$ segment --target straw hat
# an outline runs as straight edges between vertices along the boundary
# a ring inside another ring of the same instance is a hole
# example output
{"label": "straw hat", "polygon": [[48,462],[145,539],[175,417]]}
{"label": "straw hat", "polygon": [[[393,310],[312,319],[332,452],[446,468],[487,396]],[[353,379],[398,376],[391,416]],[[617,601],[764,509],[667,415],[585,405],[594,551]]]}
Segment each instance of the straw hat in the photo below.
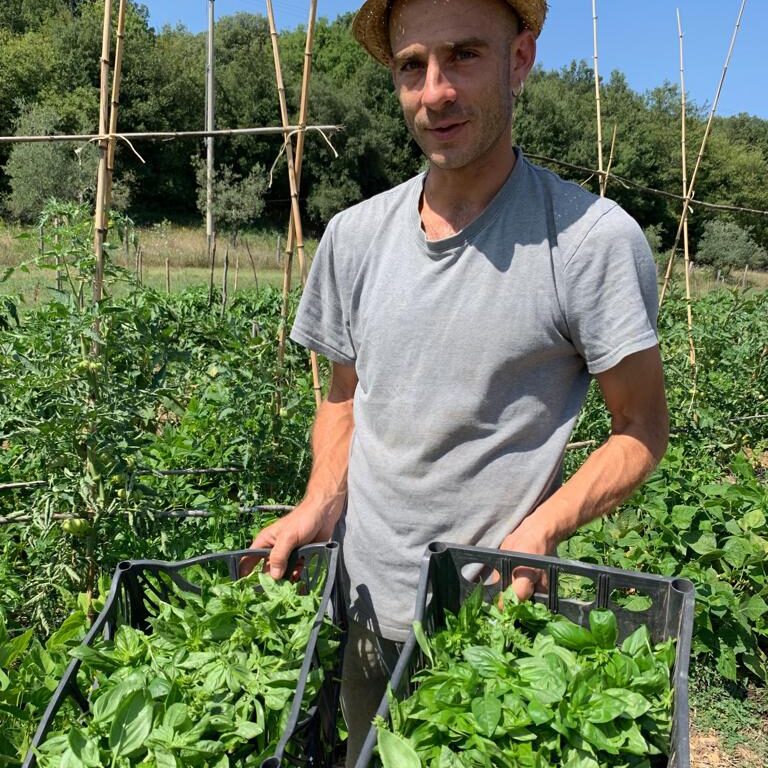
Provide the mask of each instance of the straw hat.
{"label": "straw hat", "polygon": [[[378,61],[386,66],[390,64],[391,52],[389,34],[389,14],[394,0],[367,0],[361,7],[354,19],[352,26],[352,32],[357,41]],[[530,29],[537,38],[543,27],[547,11],[547,0],[505,0],[517,15],[525,28]]]}

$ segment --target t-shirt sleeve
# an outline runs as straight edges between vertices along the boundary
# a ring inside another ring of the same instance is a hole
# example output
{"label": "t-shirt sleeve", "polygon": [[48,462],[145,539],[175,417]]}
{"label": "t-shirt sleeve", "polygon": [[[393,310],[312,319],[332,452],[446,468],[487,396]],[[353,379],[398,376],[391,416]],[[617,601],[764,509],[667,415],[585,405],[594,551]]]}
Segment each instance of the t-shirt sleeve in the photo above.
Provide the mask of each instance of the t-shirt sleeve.
{"label": "t-shirt sleeve", "polygon": [[348,265],[337,263],[338,256],[334,252],[334,241],[335,221],[331,220],[318,246],[297,311],[290,338],[302,346],[315,351],[338,363],[352,365],[356,359],[356,352],[350,333],[349,302],[342,277]]}
{"label": "t-shirt sleeve", "polygon": [[564,269],[566,289],[565,315],[572,342],[584,359],[590,374],[599,374],[612,368],[629,355],[654,346],[658,343],[656,332],[658,301],[656,268],[646,239],[637,223],[619,207],[615,206],[600,216],[566,263]]}

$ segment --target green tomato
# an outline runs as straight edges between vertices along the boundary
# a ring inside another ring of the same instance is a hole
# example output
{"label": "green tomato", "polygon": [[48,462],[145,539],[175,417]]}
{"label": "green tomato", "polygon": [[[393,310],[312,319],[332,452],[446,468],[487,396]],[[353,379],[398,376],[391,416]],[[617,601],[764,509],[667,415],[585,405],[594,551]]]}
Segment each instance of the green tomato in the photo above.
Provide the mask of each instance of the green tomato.
{"label": "green tomato", "polygon": [[70,518],[62,521],[62,528],[64,532],[70,535],[78,537],[84,536],[91,530],[91,525],[88,520],[81,518]]}

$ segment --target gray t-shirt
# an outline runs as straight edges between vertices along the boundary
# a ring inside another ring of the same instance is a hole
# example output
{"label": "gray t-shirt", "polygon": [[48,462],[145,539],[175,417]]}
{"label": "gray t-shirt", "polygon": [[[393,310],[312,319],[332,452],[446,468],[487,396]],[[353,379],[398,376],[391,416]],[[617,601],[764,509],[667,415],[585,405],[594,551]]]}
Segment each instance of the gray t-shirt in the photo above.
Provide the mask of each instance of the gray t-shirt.
{"label": "gray t-shirt", "polygon": [[417,211],[425,177],[421,175],[341,213],[331,221],[317,251],[290,338],[336,362],[354,366],[359,380],[354,402],[355,428],[350,453],[347,510],[339,528],[352,617],[389,639],[405,640],[413,614],[420,562],[426,545],[433,540],[494,547],[560,485],[563,453],[593,374],[608,370],[630,354],[656,345],[656,269],[641,229],[619,206],[528,162],[518,150],[518,163],[485,212],[460,233],[439,241],[427,241]]}

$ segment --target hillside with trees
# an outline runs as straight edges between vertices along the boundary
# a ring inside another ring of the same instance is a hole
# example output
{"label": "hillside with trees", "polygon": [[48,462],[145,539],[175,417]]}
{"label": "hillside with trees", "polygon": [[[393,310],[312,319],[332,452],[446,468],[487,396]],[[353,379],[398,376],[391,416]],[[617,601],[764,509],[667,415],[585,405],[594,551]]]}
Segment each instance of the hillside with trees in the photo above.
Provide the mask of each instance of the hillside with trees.
{"label": "hillside with trees", "polygon": [[[317,26],[309,124],[342,124],[345,130],[331,139],[340,156],[335,160],[321,135],[309,133],[302,182],[302,203],[310,226],[316,234],[337,210],[400,182],[420,169],[423,160],[402,123],[388,72],[368,58],[349,35],[350,14]],[[0,7],[0,135],[95,132],[98,113],[99,62],[103,4],[92,0],[4,0]],[[145,6],[133,3],[129,10],[120,115],[120,131],[202,130],[204,119],[206,37],[181,28],[153,29]],[[680,195],[680,95],[678,86],[665,82],[646,94],[633,91],[618,70],[603,81],[602,100],[606,158],[615,125],[616,137],[611,172],[640,185]],[[593,72],[585,62],[556,71],[534,70],[517,110],[515,140],[529,153],[585,168],[596,167],[596,134]],[[259,15],[239,14],[219,19],[216,28],[217,128],[279,125],[280,117],[267,21]],[[199,164],[204,155],[203,141],[142,142],[137,148],[145,163],[122,141],[117,158],[116,204],[138,221],[198,219]],[[96,150],[92,144],[0,145],[0,211],[6,220],[35,221],[48,197],[87,201],[93,193]],[[696,199],[768,211],[768,121],[745,114],[716,120],[697,180]],[[279,152],[279,138],[250,136],[222,139],[216,143],[217,173],[230,185],[246,180],[241,226],[269,227],[284,222],[289,195],[283,158],[277,164],[271,189],[265,182]],[[724,242],[747,254],[751,268],[768,268],[768,216],[698,209],[691,223],[691,235],[705,260]],[[660,247],[671,245],[678,223],[681,202],[611,180],[607,193],[630,211]],[[280,35],[290,114],[297,115],[305,32],[300,28]],[[702,107],[688,102],[689,165],[694,163],[707,117]],[[597,190],[597,179],[588,172],[550,164],[560,174]]]}

